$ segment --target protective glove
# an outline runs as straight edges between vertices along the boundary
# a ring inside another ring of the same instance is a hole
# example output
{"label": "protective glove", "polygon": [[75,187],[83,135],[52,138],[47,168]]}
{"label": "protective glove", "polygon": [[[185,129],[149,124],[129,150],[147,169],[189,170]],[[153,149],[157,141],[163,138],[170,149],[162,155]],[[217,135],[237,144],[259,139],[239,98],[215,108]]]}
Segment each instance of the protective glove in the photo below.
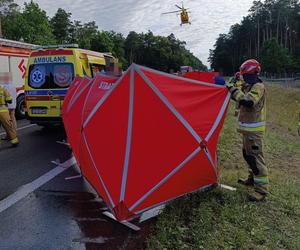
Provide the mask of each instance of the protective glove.
{"label": "protective glove", "polygon": [[231,77],[229,80],[229,83],[233,83],[235,85],[237,81],[235,77]]}
{"label": "protective glove", "polygon": [[240,110],[236,109],[234,115],[236,117],[240,116],[239,115],[239,111]]}
{"label": "protective glove", "polygon": [[230,92],[231,92],[231,91],[234,87],[235,84],[232,82],[230,81],[226,83],[226,86]]}

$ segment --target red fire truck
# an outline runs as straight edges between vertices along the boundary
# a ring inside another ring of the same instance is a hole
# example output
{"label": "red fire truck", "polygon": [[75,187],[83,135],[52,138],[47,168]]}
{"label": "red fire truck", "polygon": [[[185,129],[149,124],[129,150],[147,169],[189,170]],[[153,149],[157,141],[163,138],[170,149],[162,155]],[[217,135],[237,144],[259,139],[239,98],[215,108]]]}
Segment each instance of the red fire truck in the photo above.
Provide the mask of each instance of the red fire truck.
{"label": "red fire truck", "polygon": [[15,41],[4,39],[0,39],[0,72],[11,72],[13,80],[13,83],[16,88],[17,92],[17,101],[16,114],[17,118],[25,118],[25,104],[24,87],[24,83],[26,72],[26,68],[29,55],[32,49],[37,47],[36,45]]}

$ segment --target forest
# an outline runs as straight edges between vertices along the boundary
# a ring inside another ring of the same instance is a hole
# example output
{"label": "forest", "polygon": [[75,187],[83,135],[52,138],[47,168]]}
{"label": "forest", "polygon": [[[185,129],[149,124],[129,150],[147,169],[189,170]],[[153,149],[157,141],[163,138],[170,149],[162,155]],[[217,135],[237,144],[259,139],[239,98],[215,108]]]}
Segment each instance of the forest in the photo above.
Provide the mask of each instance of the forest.
{"label": "forest", "polygon": [[220,34],[214,46],[214,49],[210,51],[210,55],[209,60],[213,69],[217,70],[221,70],[227,75],[231,75],[236,72],[243,61],[247,59],[252,58],[259,60],[262,64],[263,74],[268,75],[289,75],[300,72],[300,5],[298,0],[267,0],[265,1],[254,1],[250,10],[248,16],[244,17],[241,23],[232,25],[228,34]]}
{"label": "forest", "polygon": [[143,33],[137,33],[133,30],[125,37],[123,34],[112,31],[106,31],[99,29],[95,21],[84,23],[78,20],[72,20],[72,13],[68,13],[64,9],[59,8],[53,17],[49,17],[46,12],[40,8],[38,4],[32,1],[24,4],[24,6],[19,6],[12,0],[0,0],[0,37],[39,45],[60,44],[71,44],[76,43],[81,48],[102,52],[110,52],[118,58],[125,70],[132,62],[167,72],[172,70],[178,71],[181,65],[188,65],[198,70],[207,70],[206,66],[186,48],[186,42],[178,40],[173,33],[166,37],[155,35],[150,31]]}

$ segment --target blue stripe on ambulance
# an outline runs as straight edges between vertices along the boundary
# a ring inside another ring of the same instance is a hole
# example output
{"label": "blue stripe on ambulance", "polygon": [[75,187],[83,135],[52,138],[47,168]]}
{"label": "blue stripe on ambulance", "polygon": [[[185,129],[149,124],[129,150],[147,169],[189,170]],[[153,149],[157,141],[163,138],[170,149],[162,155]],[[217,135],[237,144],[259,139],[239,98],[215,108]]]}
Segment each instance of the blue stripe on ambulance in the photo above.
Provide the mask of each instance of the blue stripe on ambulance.
{"label": "blue stripe on ambulance", "polygon": [[65,96],[68,90],[67,89],[65,90],[31,90],[25,91],[25,94],[29,96],[33,95],[36,96],[45,96],[52,95],[61,96]]}

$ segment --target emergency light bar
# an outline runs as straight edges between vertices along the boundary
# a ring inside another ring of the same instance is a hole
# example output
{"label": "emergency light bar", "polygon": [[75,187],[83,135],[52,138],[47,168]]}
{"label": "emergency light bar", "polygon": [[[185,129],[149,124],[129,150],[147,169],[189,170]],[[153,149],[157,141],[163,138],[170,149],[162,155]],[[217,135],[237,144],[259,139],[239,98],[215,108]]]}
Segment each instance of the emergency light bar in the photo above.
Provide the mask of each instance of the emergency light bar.
{"label": "emergency light bar", "polygon": [[62,44],[60,45],[49,45],[41,46],[37,48],[38,50],[45,49],[56,49],[71,48],[79,48],[79,45],[77,44]]}

